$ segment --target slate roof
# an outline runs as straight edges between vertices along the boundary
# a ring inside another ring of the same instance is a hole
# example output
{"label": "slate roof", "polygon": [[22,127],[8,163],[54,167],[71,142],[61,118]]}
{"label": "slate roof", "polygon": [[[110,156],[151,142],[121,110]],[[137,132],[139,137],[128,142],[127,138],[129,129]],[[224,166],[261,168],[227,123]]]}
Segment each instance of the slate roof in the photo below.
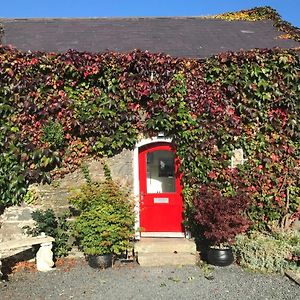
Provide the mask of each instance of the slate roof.
{"label": "slate roof", "polygon": [[154,17],[152,18],[103,18],[81,19],[0,19],[4,29],[4,35],[2,39],[2,44],[6,45],[10,44],[21,50],[62,52],[71,49],[82,51],[97,52],[111,51],[126,52],[136,49],[147,50],[151,52],[162,52],[179,57],[202,58],[230,50],[237,51],[242,49],[247,50],[255,48],[271,48],[275,47],[286,48],[300,47],[300,42],[278,38],[283,32],[278,31],[270,20],[252,22],[246,21],[229,21],[214,19],[205,19],[198,17]]}

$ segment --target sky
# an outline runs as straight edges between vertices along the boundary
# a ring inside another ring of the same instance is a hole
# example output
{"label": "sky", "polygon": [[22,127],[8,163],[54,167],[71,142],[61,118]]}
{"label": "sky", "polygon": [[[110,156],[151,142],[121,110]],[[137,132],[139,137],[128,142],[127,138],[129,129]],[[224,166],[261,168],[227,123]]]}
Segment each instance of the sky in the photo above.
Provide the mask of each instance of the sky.
{"label": "sky", "polygon": [[5,18],[47,17],[119,17],[142,16],[201,16],[252,8],[256,6],[270,6],[276,9],[283,18],[285,20],[290,22],[295,26],[300,28],[300,0],[150,0],[146,1],[140,0],[48,0],[2,0],[0,13],[0,17]]}

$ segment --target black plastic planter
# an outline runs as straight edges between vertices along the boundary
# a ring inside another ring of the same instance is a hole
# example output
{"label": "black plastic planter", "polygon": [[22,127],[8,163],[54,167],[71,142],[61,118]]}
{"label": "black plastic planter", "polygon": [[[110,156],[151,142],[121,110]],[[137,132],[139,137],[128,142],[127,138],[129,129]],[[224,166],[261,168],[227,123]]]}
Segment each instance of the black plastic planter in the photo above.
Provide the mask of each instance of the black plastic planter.
{"label": "black plastic planter", "polygon": [[233,253],[231,248],[222,249],[214,248],[209,248],[207,254],[207,262],[210,264],[217,266],[228,266],[233,263],[234,259]]}
{"label": "black plastic planter", "polygon": [[103,255],[88,255],[87,258],[89,266],[90,266],[97,269],[100,268],[100,269],[104,269],[112,266],[113,259],[113,255],[111,254],[105,254]]}

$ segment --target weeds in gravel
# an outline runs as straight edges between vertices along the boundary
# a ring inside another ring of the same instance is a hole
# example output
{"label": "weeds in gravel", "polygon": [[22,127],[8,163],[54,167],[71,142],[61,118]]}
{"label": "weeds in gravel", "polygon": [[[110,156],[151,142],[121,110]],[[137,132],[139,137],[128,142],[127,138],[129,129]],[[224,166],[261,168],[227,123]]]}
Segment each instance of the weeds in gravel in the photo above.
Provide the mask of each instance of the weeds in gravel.
{"label": "weeds in gravel", "polygon": [[182,281],[178,278],[174,277],[169,277],[168,280],[175,282],[177,282],[175,283]]}
{"label": "weeds in gravel", "polygon": [[203,273],[205,278],[209,280],[213,280],[214,278],[214,277],[212,273],[214,269],[213,267],[205,262],[200,260],[197,265],[201,269]]}

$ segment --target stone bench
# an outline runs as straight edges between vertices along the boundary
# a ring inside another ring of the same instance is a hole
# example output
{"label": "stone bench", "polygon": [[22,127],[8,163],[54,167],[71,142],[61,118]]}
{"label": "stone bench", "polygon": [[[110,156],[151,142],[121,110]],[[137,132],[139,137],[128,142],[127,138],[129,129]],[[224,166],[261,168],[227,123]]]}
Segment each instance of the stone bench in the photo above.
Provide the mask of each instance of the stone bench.
{"label": "stone bench", "polygon": [[51,250],[52,248],[52,243],[55,239],[53,237],[42,235],[35,237],[28,237],[17,240],[13,240],[4,242],[0,242],[0,277],[2,276],[1,269],[2,264],[1,260],[12,256],[31,248],[34,245],[41,245],[36,255],[37,270],[42,271],[50,271],[54,264],[53,259],[53,254]]}

